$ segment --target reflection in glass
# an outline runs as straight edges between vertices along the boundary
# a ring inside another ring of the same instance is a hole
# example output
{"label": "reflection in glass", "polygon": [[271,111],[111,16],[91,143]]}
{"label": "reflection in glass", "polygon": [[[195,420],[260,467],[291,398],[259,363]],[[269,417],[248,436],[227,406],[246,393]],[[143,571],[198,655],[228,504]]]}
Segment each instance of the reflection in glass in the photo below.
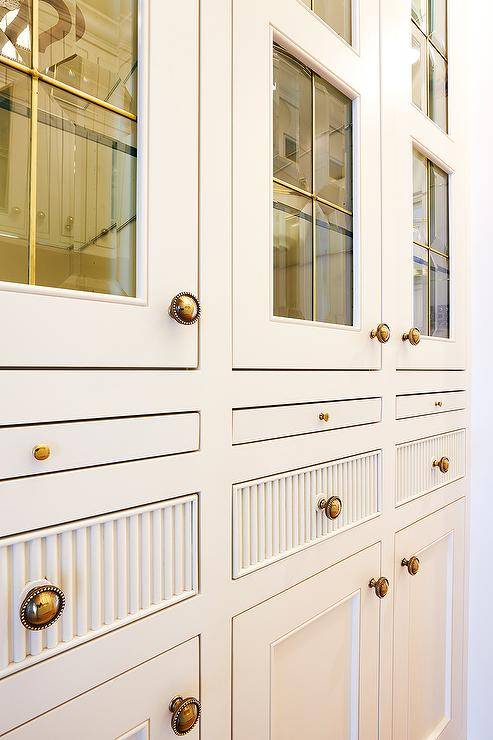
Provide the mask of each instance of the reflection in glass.
{"label": "reflection in glass", "polygon": [[440,252],[448,253],[449,245],[448,180],[448,175],[430,161],[430,246]]}
{"label": "reflection in glass", "polygon": [[449,266],[448,259],[436,254],[430,252],[430,335],[436,337],[449,338],[449,303],[450,283]]}
{"label": "reflection in glass", "polygon": [[313,9],[320,18],[321,18],[333,29],[349,43],[351,43],[352,12],[351,11],[351,0],[313,0]]}
{"label": "reflection in glass", "polygon": [[352,325],[353,321],[353,246],[352,217],[321,203],[317,203],[316,208],[316,317],[317,321],[341,325]]}
{"label": "reflection in glass", "polygon": [[40,82],[39,91],[38,166],[37,199],[38,217],[36,267],[36,283],[41,285],[124,296],[136,296],[136,171],[137,165],[136,124],[130,120]]}
{"label": "reflection in glass", "polygon": [[29,200],[31,89],[31,78],[0,64],[0,280],[18,283],[27,283],[29,278]]}
{"label": "reflection in glass", "polygon": [[3,0],[0,3],[0,54],[16,62],[27,66],[31,66],[31,0]]}
{"label": "reflection in glass", "polygon": [[413,241],[426,245],[428,244],[428,182],[427,159],[415,149],[413,151]]}
{"label": "reflection in glass", "polygon": [[315,191],[319,197],[348,210],[352,210],[352,101],[327,82],[315,75]]}
{"label": "reflection in glass", "polygon": [[312,185],[312,84],[311,73],[303,66],[285,54],[274,49],[274,112],[273,116],[274,148],[273,161],[274,177],[311,193]]}
{"label": "reflection in glass", "polygon": [[412,97],[413,103],[426,113],[427,109],[427,90],[426,67],[427,60],[426,55],[426,37],[416,27],[414,23],[411,23],[413,56],[412,57]]}
{"label": "reflection in glass", "polygon": [[426,33],[427,28],[427,12],[428,0],[412,0],[412,11],[411,9],[412,18],[419,27]]}
{"label": "reflection in glass", "polygon": [[417,245],[414,245],[413,262],[413,290],[414,312],[414,324],[420,331],[424,335],[428,335],[428,250]]}
{"label": "reflection in glass", "polygon": [[429,117],[445,131],[447,130],[447,64],[441,55],[429,43]]}
{"label": "reflection in glass", "polygon": [[446,56],[447,46],[447,0],[430,0],[430,22],[429,31],[431,40],[437,49]]}
{"label": "reflection in glass", "polygon": [[107,0],[103,3],[92,0],[45,0],[39,3],[39,66],[41,71],[64,83],[97,97],[125,110],[135,113],[137,106],[137,12],[138,0]]}
{"label": "reflection in glass", "polygon": [[313,320],[313,313],[312,285],[313,277],[312,248],[313,229],[312,216],[312,200],[276,184],[274,188],[273,218],[274,226],[274,315],[297,319]]}

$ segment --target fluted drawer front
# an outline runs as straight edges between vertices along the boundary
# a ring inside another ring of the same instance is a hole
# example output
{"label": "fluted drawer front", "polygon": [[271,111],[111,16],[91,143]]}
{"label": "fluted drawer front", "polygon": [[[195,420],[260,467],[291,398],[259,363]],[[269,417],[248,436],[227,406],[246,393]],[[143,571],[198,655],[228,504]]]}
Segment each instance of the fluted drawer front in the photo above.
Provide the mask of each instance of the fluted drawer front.
{"label": "fluted drawer front", "polygon": [[[399,445],[396,449],[396,505],[401,504],[430,492],[465,475],[465,430],[458,430],[452,432],[422,439]],[[448,473],[442,473],[438,468],[433,466],[433,462],[443,457],[448,457],[450,465]]]}
{"label": "fluted drawer front", "polygon": [[[381,451],[368,453],[237,485],[233,490],[233,576],[237,578],[307,547],[377,515],[380,509],[381,473]],[[318,501],[323,497],[339,496],[343,506],[341,516],[331,521],[318,507]]]}
{"label": "fluted drawer front", "polygon": [[[197,541],[198,499],[196,494],[155,504],[0,540],[0,675],[11,672],[191,596],[197,592]],[[61,588],[65,594],[66,606],[59,620],[45,630],[37,632],[28,631],[21,623],[19,616],[20,597],[27,585],[44,579]]]}

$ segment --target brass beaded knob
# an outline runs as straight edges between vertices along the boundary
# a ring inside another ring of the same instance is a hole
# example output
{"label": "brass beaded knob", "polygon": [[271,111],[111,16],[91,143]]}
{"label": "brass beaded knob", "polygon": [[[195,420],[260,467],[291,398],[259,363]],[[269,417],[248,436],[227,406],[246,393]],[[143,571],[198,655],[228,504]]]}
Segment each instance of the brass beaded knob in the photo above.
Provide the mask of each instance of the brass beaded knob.
{"label": "brass beaded knob", "polygon": [[450,462],[449,458],[445,457],[443,457],[439,460],[434,460],[433,463],[433,467],[435,468],[439,468],[440,471],[444,474],[446,474],[449,470],[450,466]]}
{"label": "brass beaded knob", "polygon": [[401,566],[407,568],[408,572],[411,576],[415,576],[418,572],[420,568],[420,561],[418,557],[413,556],[408,559],[403,558],[401,562]]}
{"label": "brass beaded knob", "polygon": [[60,618],[65,606],[65,595],[61,589],[51,584],[33,587],[27,594],[23,600],[19,610],[19,614],[21,622],[26,629],[33,631],[37,631],[46,629]]}
{"label": "brass beaded knob", "polygon": [[419,344],[421,339],[421,333],[417,327],[413,327],[407,333],[403,334],[402,339],[404,341],[409,341],[412,346],[415,346]]}
{"label": "brass beaded knob", "polygon": [[328,412],[320,412],[318,417],[320,421],[328,422],[330,417]]}
{"label": "brass beaded knob", "polygon": [[373,577],[369,583],[369,587],[374,589],[376,595],[379,599],[383,599],[387,596],[390,586],[388,579],[384,577],[381,577],[376,580]]}
{"label": "brass beaded knob", "polygon": [[338,496],[333,496],[327,499],[325,498],[321,498],[318,503],[318,509],[324,512],[327,518],[333,520],[337,519],[341,515],[343,508],[342,500]]}
{"label": "brass beaded knob", "polygon": [[370,332],[370,336],[372,339],[377,338],[380,343],[387,343],[390,339],[391,333],[390,328],[387,324],[381,323],[378,327]]}
{"label": "brass beaded knob", "polygon": [[51,453],[50,446],[42,444],[40,445],[36,445],[33,449],[33,455],[35,459],[39,461],[43,461],[49,458]]}
{"label": "brass beaded knob", "polygon": [[199,700],[193,697],[184,698],[180,696],[176,696],[171,701],[169,705],[169,711],[172,712],[171,725],[173,731],[176,735],[181,736],[185,735],[191,732],[197,723],[201,712],[201,705]]}
{"label": "brass beaded knob", "polygon": [[197,322],[201,313],[201,308],[198,300],[192,293],[186,292],[181,292],[173,298],[169,308],[169,315],[177,322],[184,325],[190,325]]}

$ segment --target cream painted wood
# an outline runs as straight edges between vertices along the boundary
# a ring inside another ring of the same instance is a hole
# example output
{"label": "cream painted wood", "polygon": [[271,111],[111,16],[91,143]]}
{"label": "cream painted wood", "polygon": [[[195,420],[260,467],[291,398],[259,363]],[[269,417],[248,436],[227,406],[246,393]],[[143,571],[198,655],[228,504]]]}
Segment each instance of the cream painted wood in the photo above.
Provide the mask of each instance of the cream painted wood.
{"label": "cream painted wood", "polygon": [[[0,479],[17,477],[132,460],[193,451],[199,448],[200,418],[198,413],[181,414],[96,420],[59,424],[49,424],[0,429],[0,446],[4,453],[0,462]],[[39,445],[47,445],[50,450],[49,458],[40,461],[34,457],[33,449]]]}
{"label": "cream painted wood", "polygon": [[[381,348],[377,341],[370,339],[370,332],[381,321],[380,284],[380,223],[379,174],[380,170],[379,101],[379,3],[372,0],[358,18],[359,48],[354,50],[297,0],[235,0],[233,10],[233,256],[234,284],[233,363],[238,368],[340,368],[379,368],[381,364]],[[273,317],[272,274],[272,56],[273,42],[277,42],[354,100],[354,172],[355,315],[355,326],[347,327]]]}
{"label": "cream painted wood", "polygon": [[[330,430],[346,427],[375,423],[381,421],[382,409],[382,398],[377,398],[344,401],[322,401],[317,403],[281,406],[263,407],[252,409],[237,409],[233,411],[233,444],[239,444],[289,436]],[[324,414],[329,414],[326,421]]]}
{"label": "cream painted wood", "polygon": [[[462,697],[464,594],[465,505],[462,500],[397,533],[395,545],[394,673],[394,710],[393,727],[394,737],[421,740],[427,738],[464,739],[465,710]],[[403,557],[408,559],[415,554],[420,560],[420,570],[413,578],[401,564]]]}
{"label": "cream painted wood", "polygon": [[[181,326],[169,317],[168,308],[174,295],[182,291],[198,292],[198,118],[199,109],[198,44],[199,2],[178,3],[170,15],[162,1],[141,2],[140,53],[139,151],[140,155],[138,222],[138,298],[112,297],[94,293],[0,283],[0,312],[11,319],[4,326],[0,365],[19,367],[196,367],[198,362],[198,326]],[[71,193],[64,193],[65,203],[61,220],[70,214]],[[56,234],[63,225],[53,216]],[[171,100],[174,114],[168,115]]]}
{"label": "cream painted wood", "polygon": [[434,415],[452,411],[465,409],[467,402],[465,391],[457,391],[453,392],[438,392],[421,394],[397,396],[396,401],[396,418],[399,419],[422,416],[432,414]]}
{"label": "cream painted wood", "polygon": [[[171,728],[171,714],[168,708],[170,700],[178,694],[184,697],[193,696],[199,699],[199,642],[198,638],[181,645],[123,674],[4,736],[10,740],[38,740],[42,738],[53,740],[66,740],[67,736],[75,740],[85,740],[89,737],[99,740],[162,740],[176,738]],[[191,739],[200,737],[200,729],[198,724],[189,735]]]}

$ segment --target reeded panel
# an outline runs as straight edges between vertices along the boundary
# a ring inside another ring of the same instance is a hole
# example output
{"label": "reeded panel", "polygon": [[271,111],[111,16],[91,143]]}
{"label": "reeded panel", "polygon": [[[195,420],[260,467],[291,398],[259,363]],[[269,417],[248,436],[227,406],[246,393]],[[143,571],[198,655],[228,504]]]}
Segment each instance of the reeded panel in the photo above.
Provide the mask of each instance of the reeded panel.
{"label": "reeded panel", "polygon": [[[3,608],[0,613],[0,676],[12,672],[191,596],[197,592],[197,542],[198,498],[194,495],[135,509],[0,540],[0,595]],[[20,597],[27,584],[45,579],[62,589],[66,599],[65,609],[58,621],[43,632],[30,632],[23,627],[19,618]]]}
{"label": "reeded panel", "polygon": [[[233,490],[233,577],[237,578],[296,552],[377,515],[380,509],[381,472],[380,467],[381,453],[377,451],[288,473],[275,477],[264,478],[235,486]],[[318,501],[322,497],[338,496],[342,502],[342,513],[336,520],[330,520],[318,507]]]}

